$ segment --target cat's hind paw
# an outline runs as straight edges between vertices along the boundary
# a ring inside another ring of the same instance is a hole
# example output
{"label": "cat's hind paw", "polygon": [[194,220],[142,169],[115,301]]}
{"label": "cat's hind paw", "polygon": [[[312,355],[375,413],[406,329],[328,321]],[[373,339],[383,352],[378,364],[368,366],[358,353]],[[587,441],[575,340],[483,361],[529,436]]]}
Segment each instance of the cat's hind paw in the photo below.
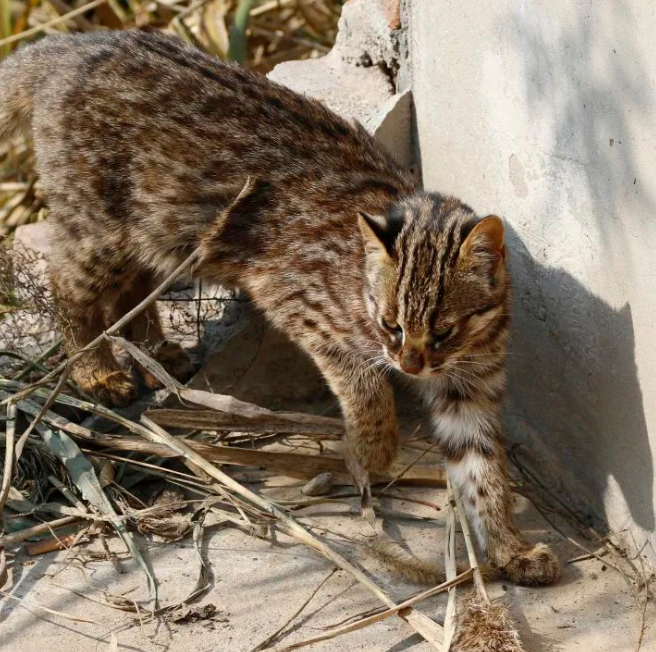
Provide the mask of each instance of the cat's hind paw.
{"label": "cat's hind paw", "polygon": [[505,576],[515,584],[531,586],[554,584],[559,578],[561,570],[559,560],[549,547],[541,542],[533,547],[518,554],[508,563],[500,569]]}
{"label": "cat's hind paw", "polygon": [[131,374],[125,371],[114,371],[95,378],[94,382],[88,387],[88,391],[101,403],[108,406],[123,407],[134,401],[138,393],[138,386]]}
{"label": "cat's hind paw", "polygon": [[191,358],[185,349],[180,344],[173,342],[165,341],[160,344],[155,352],[155,358],[166,370],[170,374],[179,381],[184,382],[188,380],[194,374],[194,367]]}
{"label": "cat's hind paw", "polygon": [[[173,342],[165,341],[158,345],[152,356],[164,367],[167,372],[177,380],[183,382],[187,381],[194,374],[194,368],[191,359],[188,354],[179,344]],[[143,379],[144,383],[148,389],[158,389],[163,386],[161,382],[150,373],[144,369],[140,367],[139,370]]]}

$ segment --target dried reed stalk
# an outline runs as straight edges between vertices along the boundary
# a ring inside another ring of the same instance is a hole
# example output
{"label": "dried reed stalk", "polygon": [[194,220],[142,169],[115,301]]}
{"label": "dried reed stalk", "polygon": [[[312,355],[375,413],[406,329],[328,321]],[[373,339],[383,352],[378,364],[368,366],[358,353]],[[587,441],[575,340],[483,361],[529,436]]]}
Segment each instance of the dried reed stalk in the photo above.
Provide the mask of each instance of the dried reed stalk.
{"label": "dried reed stalk", "polygon": [[6,434],[5,456],[2,483],[0,490],[0,531],[2,531],[3,521],[3,510],[10,491],[13,467],[14,463],[16,408],[15,404],[10,404],[7,409]]}
{"label": "dried reed stalk", "polygon": [[46,533],[58,528],[73,524],[80,520],[80,516],[66,516],[52,521],[39,524],[29,528],[26,528],[17,532],[0,537],[0,548],[4,548],[15,545],[33,536]]}
{"label": "dried reed stalk", "polygon": [[[147,410],[146,415],[154,422],[165,427],[182,428],[193,430],[206,430],[224,432],[239,432],[257,434],[263,433],[316,435],[320,437],[336,437],[343,434],[343,425],[340,420],[334,419],[335,423],[325,421],[326,417],[320,417],[316,420],[306,418],[299,422],[288,416],[296,413],[273,412],[271,417],[265,416],[256,416],[246,417],[236,414],[211,410],[186,410],[163,408]],[[312,417],[315,415],[301,415],[305,417]]]}
{"label": "dried reed stalk", "polygon": [[[323,472],[333,472],[337,484],[351,484],[350,476],[343,458],[280,452],[253,450],[212,444],[188,439],[188,445],[210,461],[241,466],[263,466],[291,477],[309,479]],[[179,456],[167,446],[143,440],[143,426],[133,422],[106,407],[84,401],[65,395],[60,395],[55,402],[84,410],[115,421],[141,437],[135,437],[94,432],[53,412],[47,411],[41,417],[44,422],[67,433],[76,439],[115,450],[134,451],[156,455],[163,458]],[[404,470],[406,474],[396,480],[398,484],[442,487],[445,483],[444,471],[433,467],[416,467]],[[19,409],[32,416],[37,416],[43,410],[39,404],[29,399],[23,399],[18,402]],[[0,378],[0,396],[4,396],[3,388],[20,392],[22,384]],[[390,482],[390,475],[375,475],[371,481],[377,484]],[[34,395],[44,397],[48,395],[48,390],[36,389]],[[299,417],[312,416],[299,413]]]}
{"label": "dried reed stalk", "polygon": [[92,1],[65,14],[57,17],[51,20],[19,33],[0,40],[0,48],[18,41],[28,39],[35,35],[48,30],[53,27],[83,14],[109,1],[107,0],[92,0]]}
{"label": "dried reed stalk", "polygon": [[450,648],[451,652],[525,652],[516,627],[504,604],[492,604],[486,590],[483,577],[476,553],[470,526],[458,491],[449,483],[453,500],[451,504],[460,522],[474,581],[474,589],[465,600],[458,618],[457,623]]}
{"label": "dried reed stalk", "polygon": [[[445,565],[446,579],[450,581],[456,574],[455,543],[455,530],[456,518],[455,511],[453,507],[453,495],[450,482],[447,478],[447,492],[449,509],[448,510],[445,535]],[[444,625],[445,631],[445,638],[443,648],[443,652],[449,652],[455,633],[457,618],[457,589],[455,586],[449,589],[448,599]]]}
{"label": "dried reed stalk", "polygon": [[472,576],[472,569],[468,569],[452,579],[437,586],[422,592],[407,600],[393,607],[343,626],[334,628],[314,637],[290,644],[267,649],[263,652],[286,652],[355,631],[377,623],[391,616],[399,614],[404,610],[423,600],[427,599],[452,588],[459,584],[470,580]]}

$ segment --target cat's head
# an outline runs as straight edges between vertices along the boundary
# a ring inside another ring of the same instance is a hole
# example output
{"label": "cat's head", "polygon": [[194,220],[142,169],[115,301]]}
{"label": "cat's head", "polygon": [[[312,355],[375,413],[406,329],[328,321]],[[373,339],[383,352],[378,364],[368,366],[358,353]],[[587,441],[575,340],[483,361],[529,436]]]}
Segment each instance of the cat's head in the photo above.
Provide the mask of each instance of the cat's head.
{"label": "cat's head", "polygon": [[508,323],[507,306],[508,284],[503,222],[496,216],[478,218],[471,209],[454,198],[429,193],[415,195],[394,205],[387,215],[378,216],[361,214],[358,219],[365,250],[368,312],[374,321],[386,357],[393,366],[409,374],[425,377],[438,375],[469,354],[492,342]]}

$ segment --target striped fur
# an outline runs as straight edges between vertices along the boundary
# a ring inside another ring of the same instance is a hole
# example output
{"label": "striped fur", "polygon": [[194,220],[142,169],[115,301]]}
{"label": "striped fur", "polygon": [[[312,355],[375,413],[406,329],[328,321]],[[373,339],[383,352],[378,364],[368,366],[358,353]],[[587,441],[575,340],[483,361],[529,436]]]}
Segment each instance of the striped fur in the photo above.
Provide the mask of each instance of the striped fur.
{"label": "striped fur", "polygon": [[[513,527],[498,413],[505,384],[504,360],[509,324],[509,296],[501,221],[495,217],[481,219],[458,200],[416,190],[410,176],[358,125],[350,124],[326,108],[241,67],[216,60],[162,33],[137,31],[50,37],[23,49],[0,65],[0,134],[8,134],[22,122],[30,122],[41,184],[48,195],[54,238],[50,270],[67,350],[75,353],[143,299],[158,280],[198,247],[203,253],[197,276],[245,290],[273,324],[311,354],[340,400],[347,426],[346,443],[351,456],[365,472],[386,471],[397,453],[397,428],[393,393],[386,374],[396,368],[415,380],[432,412],[449,467],[468,504],[476,529],[492,560],[518,582],[552,582],[558,571],[550,552],[528,546]],[[105,402],[122,405],[133,398],[137,389],[132,376],[120,368],[106,344],[89,353],[72,368],[75,382]],[[125,336],[152,350],[177,376],[189,373],[189,366],[180,347],[164,343],[157,311],[153,306],[132,321]],[[250,192],[231,205],[248,176],[256,180]],[[229,210],[221,230],[216,223]]]}
{"label": "striped fur", "polygon": [[[518,584],[549,584],[559,577],[559,564],[550,550],[540,543],[533,547],[522,538],[512,521],[512,503],[501,431],[500,411],[506,383],[505,361],[510,325],[510,280],[506,269],[503,225],[494,215],[480,220],[471,209],[455,199],[429,195],[404,200],[385,218],[368,217],[365,229],[369,255],[376,262],[369,267],[370,284],[380,292],[370,300],[369,309],[373,320],[379,325],[390,364],[411,374],[430,411],[450,475],[463,500],[481,546],[487,551],[491,562]],[[393,231],[398,233],[390,242],[385,238]]]}

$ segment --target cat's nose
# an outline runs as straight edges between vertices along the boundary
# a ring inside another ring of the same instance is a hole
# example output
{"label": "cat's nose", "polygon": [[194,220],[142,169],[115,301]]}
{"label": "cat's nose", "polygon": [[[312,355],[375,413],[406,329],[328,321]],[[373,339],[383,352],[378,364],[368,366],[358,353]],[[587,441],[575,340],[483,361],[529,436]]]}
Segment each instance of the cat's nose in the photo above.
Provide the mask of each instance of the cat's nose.
{"label": "cat's nose", "polygon": [[403,348],[399,361],[400,366],[403,372],[414,375],[420,373],[424,367],[424,359],[423,354],[421,351],[414,348]]}

